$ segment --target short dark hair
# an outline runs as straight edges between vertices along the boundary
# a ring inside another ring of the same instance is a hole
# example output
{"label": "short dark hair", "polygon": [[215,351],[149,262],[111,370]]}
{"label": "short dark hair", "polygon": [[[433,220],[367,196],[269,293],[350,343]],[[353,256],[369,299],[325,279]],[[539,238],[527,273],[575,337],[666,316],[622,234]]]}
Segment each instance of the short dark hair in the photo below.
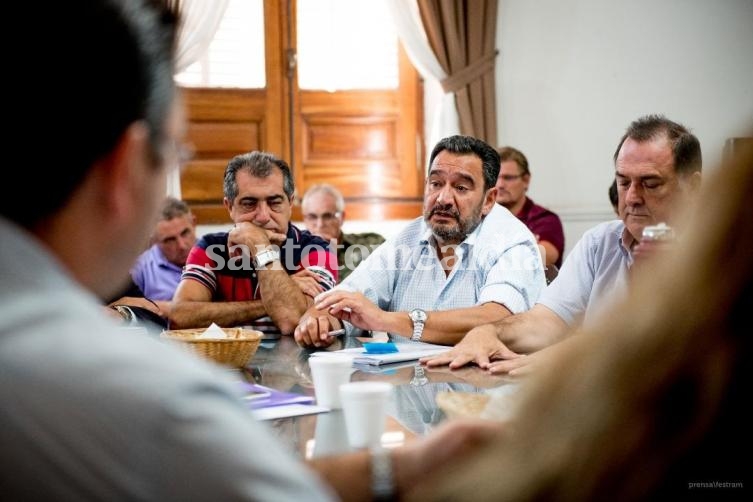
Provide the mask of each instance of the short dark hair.
{"label": "short dark hair", "polygon": [[507,161],[514,161],[522,171],[521,175],[530,175],[529,165],[526,156],[519,150],[509,146],[503,146],[498,151],[500,158],[500,163]]}
{"label": "short dark hair", "polygon": [[702,154],[699,140],[684,126],[668,119],[662,115],[646,115],[632,122],[621,139],[613,156],[615,164],[622,146],[626,139],[630,138],[638,142],[645,142],[659,137],[663,135],[668,139],[672,147],[675,171],[682,176],[702,171]]}
{"label": "short dark hair", "polygon": [[474,154],[482,160],[482,168],[484,183],[484,189],[487,190],[495,186],[499,172],[500,166],[500,160],[499,155],[495,149],[482,140],[470,136],[454,135],[443,139],[438,142],[431,153],[429,164],[429,170],[437,155],[444,150],[458,154]]}
{"label": "short dark hair", "polygon": [[225,197],[232,203],[238,195],[238,186],[236,176],[238,171],[242,169],[246,170],[255,177],[266,178],[272,173],[272,169],[276,167],[282,172],[283,178],[283,189],[289,200],[292,200],[295,188],[291,170],[286,162],[267,152],[257,151],[251,152],[239,155],[230,160],[225,170],[223,188]]}
{"label": "short dark hair", "polygon": [[[34,2],[16,2],[12,8],[13,20],[23,23],[15,40],[25,49],[10,57],[6,69],[12,76],[8,95],[25,104],[5,117],[20,134],[32,136],[48,152],[57,152],[54,159],[34,160],[34,175],[40,181],[34,185],[34,204],[14,204],[2,199],[0,214],[25,227],[32,227],[64,206],[98,160],[110,152],[130,125],[141,120],[148,124],[150,144],[155,155],[164,133],[165,120],[175,94],[173,54],[177,17],[163,3],[152,0],[77,0],[73,2],[45,2],[43,9]],[[42,85],[38,65],[43,60],[45,74],[57,76],[53,85]]]}

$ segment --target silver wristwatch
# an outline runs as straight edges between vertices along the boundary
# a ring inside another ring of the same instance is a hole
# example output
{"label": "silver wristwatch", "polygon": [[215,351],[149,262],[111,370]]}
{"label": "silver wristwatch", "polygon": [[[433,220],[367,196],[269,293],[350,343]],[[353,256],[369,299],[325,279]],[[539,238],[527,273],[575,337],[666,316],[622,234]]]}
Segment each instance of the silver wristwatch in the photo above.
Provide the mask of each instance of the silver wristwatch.
{"label": "silver wristwatch", "polygon": [[420,341],[422,337],[424,328],[425,321],[427,320],[427,315],[425,311],[421,309],[414,309],[409,312],[409,317],[413,323],[413,332],[411,338],[412,341]]}
{"label": "silver wristwatch", "polygon": [[395,500],[395,486],[392,460],[390,455],[390,451],[379,446],[370,450],[371,461],[372,499],[378,502]]}
{"label": "silver wristwatch", "polygon": [[279,260],[280,256],[279,251],[272,249],[266,249],[257,253],[254,258],[254,267],[258,270],[263,268],[270,263],[276,260]]}

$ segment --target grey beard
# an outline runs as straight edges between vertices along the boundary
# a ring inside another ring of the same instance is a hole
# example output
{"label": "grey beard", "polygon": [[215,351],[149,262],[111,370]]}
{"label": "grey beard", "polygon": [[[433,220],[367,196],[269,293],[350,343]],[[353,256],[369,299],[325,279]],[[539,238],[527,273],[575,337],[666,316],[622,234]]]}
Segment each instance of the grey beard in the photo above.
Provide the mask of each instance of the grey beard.
{"label": "grey beard", "polygon": [[459,225],[453,228],[442,227],[438,228],[432,228],[433,233],[436,237],[445,242],[462,242],[467,236],[467,234],[463,232],[463,230]]}
{"label": "grey beard", "polygon": [[459,243],[463,241],[471,233],[475,230],[480,223],[482,219],[480,212],[478,214],[474,215],[467,219],[459,219],[457,226],[452,227],[438,226],[432,226],[432,233],[436,237],[444,242]]}

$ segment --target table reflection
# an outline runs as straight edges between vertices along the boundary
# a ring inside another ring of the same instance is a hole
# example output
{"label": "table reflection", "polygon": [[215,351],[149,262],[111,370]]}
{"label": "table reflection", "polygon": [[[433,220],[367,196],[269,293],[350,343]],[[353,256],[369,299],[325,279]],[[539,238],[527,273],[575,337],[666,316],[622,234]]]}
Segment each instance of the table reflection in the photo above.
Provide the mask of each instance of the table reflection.
{"label": "table reflection", "polygon": [[[476,366],[452,370],[446,367],[438,368],[421,367],[414,361],[384,366],[357,365],[350,381],[375,380],[391,382],[395,387],[388,405],[388,420],[382,440],[383,447],[392,447],[401,445],[427,433],[445,418],[435,401],[436,394],[443,391],[458,392],[490,392],[514,386],[513,381],[503,376],[490,375]],[[308,360],[313,351],[299,348],[291,337],[285,336],[276,341],[262,343],[249,366],[239,371],[240,378],[280,390],[315,396]],[[283,443],[292,451],[305,458],[325,456],[349,450],[343,415],[341,409],[325,413],[265,421]],[[353,337],[342,337],[326,350],[334,351],[342,348],[359,346],[360,342]]]}

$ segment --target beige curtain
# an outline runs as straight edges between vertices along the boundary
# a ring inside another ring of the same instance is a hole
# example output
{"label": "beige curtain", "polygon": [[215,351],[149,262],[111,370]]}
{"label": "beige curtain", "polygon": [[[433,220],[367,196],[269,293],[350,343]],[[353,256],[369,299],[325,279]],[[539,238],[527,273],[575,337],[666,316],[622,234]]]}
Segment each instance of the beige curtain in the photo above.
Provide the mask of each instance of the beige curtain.
{"label": "beige curtain", "polygon": [[166,0],[168,4],[179,13],[181,20],[177,35],[176,66],[176,73],[180,73],[200,58],[207,50],[219,26],[230,0]]}
{"label": "beige curtain", "polygon": [[495,88],[494,72],[496,53],[495,42],[497,7],[497,0],[418,0],[420,15],[430,45],[436,57],[447,76],[442,82],[443,90],[454,93],[459,117],[461,133],[479,138],[492,145],[497,144]]}
{"label": "beige curtain", "polygon": [[[179,73],[198,60],[207,50],[217,30],[230,0],[165,0],[167,5],[180,16],[180,23],[177,32],[177,43],[175,59],[175,74]],[[166,194],[177,198],[182,198],[180,174],[180,169],[171,169],[167,179]]]}

